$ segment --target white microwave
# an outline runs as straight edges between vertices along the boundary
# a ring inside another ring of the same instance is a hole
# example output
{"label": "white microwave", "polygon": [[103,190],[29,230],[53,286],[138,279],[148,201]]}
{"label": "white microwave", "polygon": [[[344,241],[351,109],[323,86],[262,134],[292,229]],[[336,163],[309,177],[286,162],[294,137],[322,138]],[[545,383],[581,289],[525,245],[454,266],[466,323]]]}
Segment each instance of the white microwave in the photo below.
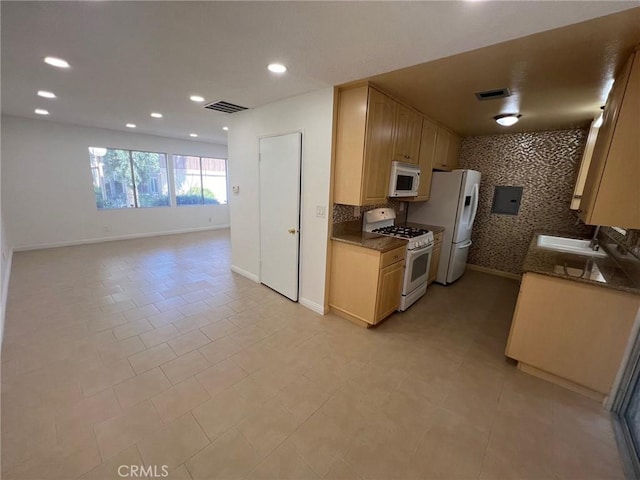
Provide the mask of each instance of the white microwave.
{"label": "white microwave", "polygon": [[389,189],[389,197],[413,197],[418,195],[418,191],[420,180],[420,167],[413,164],[409,164],[394,161],[392,162]]}

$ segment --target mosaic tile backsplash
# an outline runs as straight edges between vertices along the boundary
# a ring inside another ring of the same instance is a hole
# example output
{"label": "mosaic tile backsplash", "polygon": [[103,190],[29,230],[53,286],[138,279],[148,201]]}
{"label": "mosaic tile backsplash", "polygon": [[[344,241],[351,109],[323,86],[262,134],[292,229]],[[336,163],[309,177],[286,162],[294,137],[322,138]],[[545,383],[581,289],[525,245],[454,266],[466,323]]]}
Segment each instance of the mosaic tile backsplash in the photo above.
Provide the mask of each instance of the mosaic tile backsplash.
{"label": "mosaic tile backsplash", "polygon": [[[479,170],[482,174],[479,207],[472,234],[473,245],[470,252],[468,263],[519,275],[533,232],[537,230],[561,232],[587,237],[592,235],[593,227],[584,225],[569,208],[575,181],[588,131],[580,129],[570,130],[508,134],[465,138],[462,143],[460,158],[460,168]],[[522,201],[518,215],[513,216],[490,213],[495,186],[523,186]]]}

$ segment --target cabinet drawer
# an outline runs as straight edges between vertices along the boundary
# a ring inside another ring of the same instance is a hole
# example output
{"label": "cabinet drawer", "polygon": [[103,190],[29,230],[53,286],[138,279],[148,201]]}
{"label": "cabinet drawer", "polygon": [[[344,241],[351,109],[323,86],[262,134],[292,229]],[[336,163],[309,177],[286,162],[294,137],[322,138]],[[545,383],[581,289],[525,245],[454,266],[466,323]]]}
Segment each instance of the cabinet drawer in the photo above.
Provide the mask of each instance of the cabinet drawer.
{"label": "cabinet drawer", "polygon": [[390,265],[399,261],[403,261],[405,257],[406,249],[405,247],[400,247],[381,254],[380,263],[380,270]]}
{"label": "cabinet drawer", "polygon": [[437,245],[442,243],[443,237],[443,232],[440,232],[434,235],[434,245]]}

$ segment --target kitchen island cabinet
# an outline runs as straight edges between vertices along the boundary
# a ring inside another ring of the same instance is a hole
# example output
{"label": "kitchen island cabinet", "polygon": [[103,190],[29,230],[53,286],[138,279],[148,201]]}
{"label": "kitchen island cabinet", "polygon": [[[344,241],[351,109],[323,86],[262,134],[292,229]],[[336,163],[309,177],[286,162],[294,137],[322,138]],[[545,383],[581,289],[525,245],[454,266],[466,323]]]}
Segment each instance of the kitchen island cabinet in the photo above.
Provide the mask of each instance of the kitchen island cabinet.
{"label": "kitchen island cabinet", "polygon": [[507,356],[518,361],[520,369],[600,400],[609,394],[622,359],[636,315],[640,306],[640,297],[631,293],[547,275],[527,272],[523,277],[506,349]]}
{"label": "kitchen island cabinet", "polygon": [[400,305],[404,272],[406,247],[404,245],[390,250],[384,251],[363,247],[340,241],[332,240],[331,275],[329,304],[332,311],[338,315],[366,326],[375,325],[397,310]]}

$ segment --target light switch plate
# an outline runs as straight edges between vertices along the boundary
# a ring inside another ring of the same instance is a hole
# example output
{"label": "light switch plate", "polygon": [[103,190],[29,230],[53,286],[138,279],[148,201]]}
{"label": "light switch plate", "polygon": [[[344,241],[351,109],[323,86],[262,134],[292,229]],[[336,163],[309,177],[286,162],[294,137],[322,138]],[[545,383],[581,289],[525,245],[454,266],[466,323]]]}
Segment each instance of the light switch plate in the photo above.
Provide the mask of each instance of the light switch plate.
{"label": "light switch plate", "polygon": [[325,218],[326,214],[326,207],[324,206],[316,206],[316,217],[323,218]]}

